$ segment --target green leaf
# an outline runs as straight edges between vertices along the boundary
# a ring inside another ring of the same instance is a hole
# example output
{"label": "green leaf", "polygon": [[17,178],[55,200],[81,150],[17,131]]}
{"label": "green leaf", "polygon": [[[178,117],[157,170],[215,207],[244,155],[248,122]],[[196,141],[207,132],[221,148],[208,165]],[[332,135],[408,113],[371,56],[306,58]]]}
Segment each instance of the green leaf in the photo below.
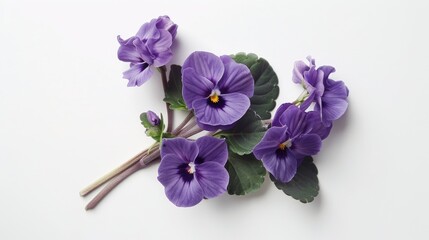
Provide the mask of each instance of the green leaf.
{"label": "green leaf", "polygon": [[226,138],[228,146],[231,151],[240,155],[249,154],[251,153],[254,147],[262,138],[266,130],[263,126],[260,117],[253,111],[249,109],[241,119],[236,122],[233,128],[219,132],[215,136],[220,136]]}
{"label": "green leaf", "polygon": [[167,89],[166,89],[164,101],[170,104],[170,109],[187,110],[187,108],[182,96],[182,83],[181,66],[177,65],[171,65],[169,77],[169,80],[167,84]]}
{"label": "green leaf", "polygon": [[317,177],[318,171],[314,163],[313,162],[313,158],[310,156],[305,158],[299,167],[298,166],[297,172],[293,179],[287,183],[282,183],[278,181],[270,174],[270,178],[278,189],[283,191],[286,194],[303,203],[308,203],[313,201],[318,194],[319,190],[319,182]]}
{"label": "green leaf", "polygon": [[230,195],[244,195],[251,192],[255,191],[260,188],[265,179],[266,171],[261,161],[257,160],[253,155],[254,154],[240,156],[231,152],[229,152],[228,162],[225,166],[228,172],[230,177],[229,182],[227,189]]}
{"label": "green leaf", "polygon": [[272,67],[270,65],[265,59],[261,58],[258,59],[257,55],[250,53],[246,55],[245,53],[239,53],[231,57],[238,63],[241,63],[246,65],[250,70],[255,82],[254,96],[249,100],[251,100],[251,104],[250,108],[256,112],[263,120],[270,119],[271,117],[271,111],[275,108],[276,104],[275,100],[276,100],[279,95],[278,78]]}
{"label": "green leaf", "polygon": [[153,127],[151,123],[149,121],[147,117],[147,113],[145,112],[143,113],[141,113],[140,116],[141,123],[146,129],[149,128]]}

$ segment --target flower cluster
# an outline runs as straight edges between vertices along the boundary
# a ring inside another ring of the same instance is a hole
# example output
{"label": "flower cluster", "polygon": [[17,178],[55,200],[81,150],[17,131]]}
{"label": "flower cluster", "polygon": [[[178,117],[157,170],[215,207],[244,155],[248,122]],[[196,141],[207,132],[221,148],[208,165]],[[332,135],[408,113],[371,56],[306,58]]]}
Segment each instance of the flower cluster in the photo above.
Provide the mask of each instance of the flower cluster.
{"label": "flower cluster", "polygon": [[[175,205],[181,207],[194,206],[203,200],[219,196],[226,192],[230,194],[243,195],[257,190],[262,184],[268,170],[275,185],[289,195],[303,202],[311,202],[317,194],[318,187],[317,170],[311,158],[321,150],[323,140],[327,138],[333,128],[333,122],[341,117],[347,110],[349,90],[343,82],[331,79],[331,74],[336,70],[330,66],[316,67],[314,58],[308,57],[309,64],[298,60],[293,68],[292,81],[302,86],[304,91],[295,101],[283,103],[277,109],[271,120],[271,112],[275,107],[279,91],[277,75],[267,61],[253,54],[219,55],[202,51],[195,51],[188,56],[182,65],[171,65],[169,77],[167,77],[167,64],[171,61],[173,54],[171,47],[176,37],[177,27],[168,16],[162,16],[142,25],[136,35],[126,40],[118,37],[119,44],[118,59],[130,63],[130,69],[124,72],[124,78],[129,79],[128,86],[140,86],[152,77],[155,68],[159,70],[163,84],[168,118],[166,131],[163,118],[150,111],[140,114],[141,123],[146,129],[146,134],[156,140],[153,145],[81,192],[84,196],[107,181],[113,179],[88,205],[87,209],[94,208],[103,197],[119,183],[133,173],[155,160],[160,159],[158,171],[158,180],[164,187],[167,198]],[[185,110],[188,114],[182,123],[173,129],[173,112]],[[194,138],[206,130],[205,136]]]}

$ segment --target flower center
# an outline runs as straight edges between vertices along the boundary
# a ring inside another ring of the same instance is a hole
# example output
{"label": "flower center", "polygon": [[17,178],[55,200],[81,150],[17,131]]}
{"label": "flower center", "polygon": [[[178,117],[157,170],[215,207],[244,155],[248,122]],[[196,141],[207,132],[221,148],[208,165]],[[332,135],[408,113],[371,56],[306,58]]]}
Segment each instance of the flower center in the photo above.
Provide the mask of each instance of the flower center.
{"label": "flower center", "polygon": [[210,98],[211,102],[216,103],[220,102],[219,101],[219,96],[217,95],[212,95],[214,96],[210,96]]}
{"label": "flower center", "polygon": [[278,145],[280,146],[278,146],[280,150],[285,150],[286,148],[290,148],[292,144],[292,143],[291,139],[288,140],[280,144]]}
{"label": "flower center", "polygon": [[219,96],[221,95],[220,91],[218,89],[214,89],[214,91],[213,89],[209,97],[211,102],[214,103],[218,103],[220,100]]}
{"label": "flower center", "polygon": [[194,174],[195,172],[195,163],[191,162],[188,164],[188,167],[187,172],[190,174]]}

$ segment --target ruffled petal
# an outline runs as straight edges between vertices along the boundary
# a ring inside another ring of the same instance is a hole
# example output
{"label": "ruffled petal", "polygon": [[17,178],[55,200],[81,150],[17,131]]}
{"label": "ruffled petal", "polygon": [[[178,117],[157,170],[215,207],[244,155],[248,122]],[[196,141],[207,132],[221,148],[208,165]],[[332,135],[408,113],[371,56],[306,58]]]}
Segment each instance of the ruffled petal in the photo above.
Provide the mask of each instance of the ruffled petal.
{"label": "ruffled petal", "polygon": [[296,61],[294,65],[293,74],[293,75],[292,79],[294,83],[300,84],[304,82],[304,72],[309,70],[309,66],[305,63],[302,61]]}
{"label": "ruffled petal", "polygon": [[284,126],[288,126],[288,130],[291,135],[291,137],[294,137],[300,134],[304,131],[305,131],[306,125],[305,117],[306,113],[304,111],[293,105],[292,105],[284,112],[284,116],[282,120],[284,121]]}
{"label": "ruffled petal", "polygon": [[177,156],[184,161],[182,162],[184,163],[189,163],[194,161],[198,155],[199,152],[197,144],[193,141],[182,138],[175,138],[173,139],[163,139],[162,143],[161,152],[161,156],[163,157],[168,154],[172,154]]}
{"label": "ruffled petal", "polygon": [[176,35],[178,26],[172,22],[168,16],[161,16],[157,19],[156,26],[157,28],[167,30],[171,35],[173,40],[174,40]]}
{"label": "ruffled petal", "polygon": [[[322,118],[325,125],[330,123],[338,119],[344,114],[348,107],[348,103],[347,100],[340,98],[322,98]],[[320,106],[316,104],[315,109],[316,111],[320,111]]]}
{"label": "ruffled petal", "polygon": [[222,94],[223,93],[235,93],[233,92],[241,93],[249,97],[249,98],[253,96],[254,92],[254,80],[249,69],[243,64],[239,64],[234,61],[230,56],[224,56],[220,57],[225,67],[225,70],[223,76],[219,82],[218,81],[218,86]]}
{"label": "ruffled petal", "polygon": [[322,142],[320,136],[316,134],[305,134],[293,139],[291,148],[290,149],[294,154],[297,158],[302,158],[306,156],[309,156],[317,154],[320,151]]}
{"label": "ruffled petal", "polygon": [[284,117],[285,119],[284,113],[288,107],[289,108],[292,104],[293,105],[292,103],[282,103],[284,104],[280,105],[276,112],[274,116],[271,124],[272,126],[276,126],[281,127],[279,126],[284,126]]}
{"label": "ruffled petal", "polygon": [[152,69],[145,63],[140,63],[142,64],[136,64],[132,65],[130,69],[124,72],[123,73],[123,78],[128,79],[129,81],[127,86],[129,87],[140,86],[148,80],[149,80],[153,73]]}
{"label": "ruffled petal", "polygon": [[154,59],[153,64],[154,67],[160,67],[165,65],[170,62],[171,58],[172,60],[173,54],[172,52],[169,48],[169,50],[159,53],[157,57]]}
{"label": "ruffled petal", "polygon": [[215,85],[209,80],[203,76],[198,74],[195,69],[191,68],[183,69],[182,67],[182,75],[183,87],[182,91],[184,100],[188,108],[191,109],[193,108],[192,104],[195,100],[199,99],[206,98],[210,95],[212,90],[213,90]]}
{"label": "ruffled petal", "polygon": [[140,28],[136,35],[138,38],[144,41],[145,41],[151,38],[157,38],[159,37],[159,33],[157,27],[156,28],[157,19],[153,19],[148,23],[144,23]]}
{"label": "ruffled petal", "polygon": [[204,162],[204,163],[196,166],[195,176],[202,189],[205,198],[212,198],[217,196],[225,192],[229,181],[229,176],[227,171],[224,166],[218,163],[214,162]]}
{"label": "ruffled petal", "polygon": [[220,139],[212,137],[206,136],[199,138],[196,141],[197,145],[199,149],[199,153],[197,158],[195,161],[196,164],[199,164],[209,162],[215,162],[223,166],[225,165],[228,158],[228,152],[227,145],[224,139]]}
{"label": "ruffled petal", "polygon": [[132,62],[136,63],[141,61],[140,55],[133,43],[133,42],[136,38],[137,37],[132,37],[126,40],[124,40],[119,36],[117,36],[118,41],[120,44],[120,46],[117,53],[119,61],[120,60],[126,62]]}
{"label": "ruffled petal", "polygon": [[320,112],[316,111],[310,111],[309,113],[308,111],[306,118],[307,126],[307,130],[304,131],[305,134],[312,133],[319,135],[322,140],[326,138],[329,134],[332,127],[331,123],[326,125],[323,123],[320,114]]}
{"label": "ruffled petal", "polygon": [[196,74],[204,77],[209,80],[215,85],[221,78],[224,72],[224,66],[220,58],[213,54],[208,52],[197,51],[191,54],[185,61],[182,67],[183,71],[189,68],[193,68]]}
{"label": "ruffled petal", "polygon": [[235,123],[238,120],[245,114],[250,105],[250,100],[246,95],[239,93],[232,93],[228,94],[223,94],[220,96],[222,99],[222,105],[217,106],[213,106],[208,103],[209,99],[198,99],[193,101],[192,108],[194,109],[197,120],[198,121],[204,124],[215,126],[220,125],[227,125]]}
{"label": "ruffled petal", "polygon": [[156,56],[157,54],[162,53],[166,51],[170,51],[170,48],[172,44],[172,37],[170,33],[166,30],[159,30],[159,38],[150,38],[146,43],[149,50],[152,54]]}
{"label": "ruffled petal", "polygon": [[318,68],[320,70],[324,72],[324,79],[328,79],[330,74],[336,71],[334,67],[326,65],[324,66],[322,66]]}

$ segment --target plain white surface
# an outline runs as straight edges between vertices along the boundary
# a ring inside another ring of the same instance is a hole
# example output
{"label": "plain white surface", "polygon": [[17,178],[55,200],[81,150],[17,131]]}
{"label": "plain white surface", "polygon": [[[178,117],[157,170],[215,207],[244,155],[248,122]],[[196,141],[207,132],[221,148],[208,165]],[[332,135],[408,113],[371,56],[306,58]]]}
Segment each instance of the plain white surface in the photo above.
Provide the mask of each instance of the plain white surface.
{"label": "plain white surface", "polygon": [[[429,113],[427,106],[429,38],[429,4],[426,0],[400,1],[393,0],[339,1],[330,0],[318,1],[146,1],[31,1],[1,0],[0,8],[0,239],[296,239],[429,239],[428,176],[427,142]],[[311,54],[319,64],[329,64],[338,68],[333,78],[344,80],[350,90],[350,106],[346,115],[336,123],[331,135],[324,143],[321,153],[315,157],[319,172],[321,192],[314,202],[305,206],[280,192],[267,179],[261,191],[242,197],[224,195],[189,209],[175,208],[164,195],[162,185],[156,180],[157,164],[139,172],[122,183],[94,211],[84,212],[84,206],[90,200],[79,196],[81,188],[151,144],[139,122],[139,113],[150,109],[165,112],[158,76],[139,88],[127,88],[121,73],[128,65],[117,60],[117,34],[128,37],[134,34],[143,23],[166,13],[179,25],[177,43],[173,63],[182,64],[187,55],[196,50],[210,51],[220,55],[243,51],[256,53],[270,62],[279,76],[281,92],[278,102],[293,101],[301,90],[290,81],[293,62]]]}

